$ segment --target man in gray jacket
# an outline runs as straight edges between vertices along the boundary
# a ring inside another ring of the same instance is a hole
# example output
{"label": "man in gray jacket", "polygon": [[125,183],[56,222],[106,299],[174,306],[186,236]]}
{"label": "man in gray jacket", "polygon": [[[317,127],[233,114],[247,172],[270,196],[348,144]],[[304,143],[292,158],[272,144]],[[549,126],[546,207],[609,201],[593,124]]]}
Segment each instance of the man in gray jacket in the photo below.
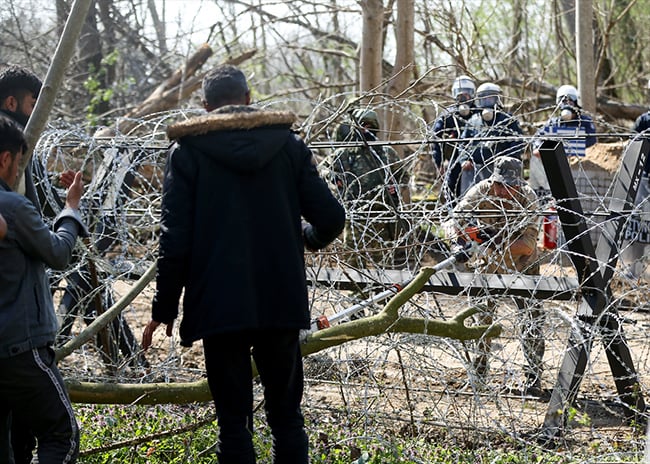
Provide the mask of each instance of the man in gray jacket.
{"label": "man in gray jacket", "polygon": [[[80,171],[76,175],[67,192],[65,208],[54,221],[54,232],[50,231],[32,202],[11,189],[17,178],[20,161],[27,148],[21,129],[7,117],[0,116],[0,211],[7,224],[7,234],[0,242],[0,423],[7,423],[9,413],[28,427],[37,438],[38,446],[37,451],[40,464],[76,462],[79,445],[79,431],[61,375],[56,366],[52,347],[58,326],[45,267],[63,269],[70,260],[77,236],[86,232],[78,210],[83,188]],[[5,458],[8,443],[0,443]],[[13,459],[9,451],[9,463]]]}

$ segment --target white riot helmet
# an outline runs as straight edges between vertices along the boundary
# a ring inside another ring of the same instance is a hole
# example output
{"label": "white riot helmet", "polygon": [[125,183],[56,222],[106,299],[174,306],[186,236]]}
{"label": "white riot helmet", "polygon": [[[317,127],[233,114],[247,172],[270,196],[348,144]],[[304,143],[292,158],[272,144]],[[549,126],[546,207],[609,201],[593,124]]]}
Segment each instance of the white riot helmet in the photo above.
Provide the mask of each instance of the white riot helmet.
{"label": "white riot helmet", "polygon": [[475,97],[476,87],[474,81],[468,76],[464,75],[456,78],[452,85],[452,95],[454,99],[460,102],[465,102]]}
{"label": "white riot helmet", "polygon": [[480,108],[494,108],[501,105],[501,96],[502,94],[500,86],[496,84],[488,82],[489,83],[484,83],[479,86],[476,92],[477,102],[477,106]]}
{"label": "white riot helmet", "polygon": [[576,106],[580,107],[580,99],[578,91],[574,86],[570,85],[563,85],[558,88],[556,94],[556,104],[559,105],[565,100],[569,100]]}

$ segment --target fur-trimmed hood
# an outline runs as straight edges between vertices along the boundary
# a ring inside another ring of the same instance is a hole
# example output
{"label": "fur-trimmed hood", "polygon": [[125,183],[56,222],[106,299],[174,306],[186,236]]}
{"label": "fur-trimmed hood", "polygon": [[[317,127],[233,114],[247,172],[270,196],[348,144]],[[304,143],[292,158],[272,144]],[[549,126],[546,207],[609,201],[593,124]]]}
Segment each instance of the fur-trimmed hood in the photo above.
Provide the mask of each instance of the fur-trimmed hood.
{"label": "fur-trimmed hood", "polygon": [[232,169],[240,171],[254,171],[266,165],[282,148],[292,134],[290,128],[297,118],[293,113],[285,111],[263,111],[250,106],[226,106],[205,115],[189,119],[169,126],[166,134],[171,140],[175,140],[183,147],[187,147],[197,151]]}
{"label": "fur-trimmed hood", "polygon": [[248,130],[265,126],[284,126],[289,127],[295,122],[296,117],[293,113],[286,111],[266,111],[257,109],[251,106],[242,106],[230,105],[218,109],[208,114],[170,125],[167,129],[167,135],[170,140],[177,140],[183,137],[190,136],[203,135],[213,131],[232,130]]}

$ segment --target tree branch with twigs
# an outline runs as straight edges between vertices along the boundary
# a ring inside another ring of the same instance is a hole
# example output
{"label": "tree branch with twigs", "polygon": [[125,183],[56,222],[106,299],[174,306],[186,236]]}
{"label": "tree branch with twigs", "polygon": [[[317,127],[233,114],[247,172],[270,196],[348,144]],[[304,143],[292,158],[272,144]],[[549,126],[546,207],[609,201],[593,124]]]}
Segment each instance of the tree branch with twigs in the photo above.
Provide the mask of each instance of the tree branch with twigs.
{"label": "tree branch with twigs", "polygon": [[[388,333],[400,333],[421,334],[452,338],[459,340],[475,340],[484,337],[498,337],[502,329],[499,324],[489,325],[466,326],[465,321],[482,309],[476,305],[461,311],[454,318],[444,321],[399,316],[399,309],[421,290],[435,270],[427,267],[421,269],[415,278],[401,291],[394,295],[378,314],[338,325],[311,333],[305,339],[301,348],[303,356],[356,340]],[[83,382],[67,379],[66,384],[72,401],[79,403],[119,404],[161,404],[165,403],[182,404],[194,402],[204,402],[212,400],[206,379],[193,382],[173,383],[124,384]],[[253,376],[258,375],[253,362]],[[108,325],[107,317],[99,321]],[[97,323],[93,330],[102,328]],[[86,333],[86,339],[90,339]]]}

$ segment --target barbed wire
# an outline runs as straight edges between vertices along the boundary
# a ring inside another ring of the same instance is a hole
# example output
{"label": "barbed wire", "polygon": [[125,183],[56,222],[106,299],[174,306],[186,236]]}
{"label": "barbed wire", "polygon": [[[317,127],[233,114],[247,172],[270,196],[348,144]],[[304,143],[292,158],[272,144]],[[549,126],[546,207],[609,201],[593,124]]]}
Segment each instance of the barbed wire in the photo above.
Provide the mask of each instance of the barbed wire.
{"label": "barbed wire", "polygon": [[[523,305],[511,296],[486,290],[482,268],[457,263],[442,272],[445,276],[462,274],[468,278],[446,292],[424,290],[400,309],[401,316],[447,321],[464,308],[491,303],[493,323],[503,326],[502,336],[492,341],[487,374],[478,376],[472,363],[481,353],[479,343],[415,334],[391,334],[357,340],[306,357],[305,408],[314,430],[325,423],[324,410],[343,427],[362,427],[369,436],[384,436],[394,430],[442,436],[451,441],[497,447],[503,439],[536,447],[548,403],[526,393],[527,355],[522,347],[526,328],[522,326],[523,314],[534,309],[544,314],[541,330],[546,349],[542,358],[542,393],[548,394],[556,381],[581,300],[569,248],[560,228],[556,248],[543,249],[543,220],[558,213],[541,203],[535,210],[517,211],[485,210],[486,217],[504,218],[503,241],[512,240],[507,229],[519,230],[522,223],[533,223],[539,232],[536,280],[514,271],[509,275],[530,284]],[[77,247],[73,264],[66,271],[50,273],[62,328],[59,344],[65,343],[114,302],[155,262],[164,164],[169,144],[163,132],[169,122],[190,117],[197,112],[180,110],[149,116],[128,133],[96,138],[84,127],[59,124],[47,129],[34,149],[34,161],[44,168],[38,182],[45,217],[51,219],[60,208],[65,193],[56,176],[67,168],[83,170],[86,189],[81,205],[92,232],[90,239]],[[454,244],[445,227],[453,208],[444,199],[443,174],[430,163],[430,144],[436,141],[415,115],[417,137],[409,140],[368,142],[377,149],[398,144],[416,147],[388,168],[405,174],[392,194],[382,185],[351,197],[345,189],[337,188],[336,149],[360,147],[359,143],[312,141],[321,173],[347,210],[346,234],[322,252],[306,254],[306,267],[315,270],[339,269],[344,277],[339,280],[315,280],[309,288],[313,315],[333,315],[395,284],[395,275],[414,275],[422,267],[435,265],[449,256]],[[110,340],[87,344],[62,361],[61,368],[67,378],[96,382],[121,383],[183,382],[201,379],[204,370],[200,347],[179,348],[177,338],[159,339],[145,357],[138,346],[140,331],[148,319],[152,290],[151,286],[110,325]],[[616,246],[620,261],[613,274],[610,308],[617,311],[636,366],[642,395],[648,396],[650,354],[646,335],[650,320],[647,242],[637,242],[650,219],[650,208],[647,198],[630,209],[624,224],[624,240]],[[565,441],[570,446],[557,454],[567,456],[574,447],[588,447],[600,440],[594,456],[608,456],[620,445],[604,431],[625,424],[625,411],[615,389],[606,354],[606,339],[597,334]],[[610,220],[605,202],[612,176],[578,160],[571,168],[585,212],[582,218],[594,242]],[[625,448],[638,454],[643,448],[643,439],[634,434]],[[354,318],[379,312],[382,302],[365,306]],[[479,257],[489,264],[497,264],[501,257],[486,252]],[[362,183],[371,171],[350,177],[347,184]],[[631,134],[621,131],[602,135],[626,140]],[[530,145],[535,137],[519,137],[515,138]],[[478,138],[472,142],[497,140],[492,137]],[[569,291],[556,282],[568,282]],[[470,140],[451,140],[459,145]]]}

